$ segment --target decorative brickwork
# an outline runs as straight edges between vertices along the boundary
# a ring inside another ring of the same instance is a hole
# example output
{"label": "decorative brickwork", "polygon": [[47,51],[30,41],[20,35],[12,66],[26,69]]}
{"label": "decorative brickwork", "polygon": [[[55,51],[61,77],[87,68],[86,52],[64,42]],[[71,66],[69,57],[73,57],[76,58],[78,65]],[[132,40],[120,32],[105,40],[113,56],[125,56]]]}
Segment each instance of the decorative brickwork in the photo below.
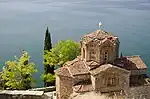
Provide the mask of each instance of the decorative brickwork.
{"label": "decorative brickwork", "polygon": [[[102,30],[98,30],[94,32],[86,35],[81,39],[81,56],[79,56],[75,59],[72,61],[66,62],[63,67],[60,68],[55,71],[56,73],[56,90],[57,98],[60,99],[68,99],[71,94],[75,94],[79,93],[88,92],[94,91],[104,93],[116,92],[125,91],[130,89],[131,85],[136,85],[136,82],[134,82],[132,77],[144,75],[146,75],[147,66],[145,64],[140,57],[141,56],[125,56],[119,57],[119,45],[120,43],[118,37],[113,35],[108,32]],[[139,79],[142,81],[142,80],[146,79],[144,78]],[[146,80],[147,82],[150,82],[149,80]]]}

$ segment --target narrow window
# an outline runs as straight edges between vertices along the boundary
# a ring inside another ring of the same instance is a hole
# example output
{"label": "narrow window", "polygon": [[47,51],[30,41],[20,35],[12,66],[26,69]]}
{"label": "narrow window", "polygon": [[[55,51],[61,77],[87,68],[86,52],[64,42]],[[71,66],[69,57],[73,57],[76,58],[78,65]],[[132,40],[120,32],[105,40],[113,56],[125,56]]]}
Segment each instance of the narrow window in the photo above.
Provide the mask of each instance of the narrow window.
{"label": "narrow window", "polygon": [[93,54],[95,54],[94,50],[92,53]]}
{"label": "narrow window", "polygon": [[94,47],[93,43],[92,45],[91,43],[90,47]]}
{"label": "narrow window", "polygon": [[104,61],[107,62],[108,60],[108,52],[106,50],[104,53]]}
{"label": "narrow window", "polygon": [[115,86],[118,84],[118,79],[117,79],[114,77],[108,77],[107,81],[107,85],[108,87]]}
{"label": "narrow window", "polygon": [[95,60],[96,58],[96,53],[94,49],[90,49],[89,56],[90,54],[90,60]]}
{"label": "narrow window", "polygon": [[85,49],[83,47],[83,57],[85,60]]}
{"label": "narrow window", "polygon": [[116,80],[117,79],[113,78],[111,80],[111,85],[115,85]]}

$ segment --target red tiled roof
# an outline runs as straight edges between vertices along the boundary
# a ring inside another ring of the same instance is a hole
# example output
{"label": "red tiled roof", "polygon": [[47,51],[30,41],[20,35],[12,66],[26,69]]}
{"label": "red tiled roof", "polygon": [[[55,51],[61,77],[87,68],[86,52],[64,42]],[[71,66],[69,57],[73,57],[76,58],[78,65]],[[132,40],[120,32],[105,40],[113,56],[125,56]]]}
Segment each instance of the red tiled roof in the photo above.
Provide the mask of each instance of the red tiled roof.
{"label": "red tiled roof", "polygon": [[106,39],[106,38],[113,42],[114,41],[119,37],[117,37],[115,36],[110,33],[103,30],[98,30],[96,31],[91,33],[84,36],[83,39],[86,43],[90,42],[90,41],[94,40],[98,41],[96,40],[101,40],[99,41]]}
{"label": "red tiled roof", "polygon": [[99,66],[100,64],[94,61],[88,61],[90,62],[85,62],[85,63],[89,69],[90,70],[95,68]]}
{"label": "red tiled roof", "polygon": [[[71,77],[77,75],[87,74],[91,72],[94,74],[98,73],[105,70],[111,66],[109,65],[114,66],[110,64],[111,65],[105,64],[100,66],[97,62],[93,61],[87,62],[85,62],[79,57],[77,58],[72,61],[66,63],[65,66],[62,67],[57,70],[56,69],[56,74],[59,75]],[[147,67],[144,63],[140,57],[141,56],[126,56],[128,57],[123,57],[116,60],[115,60],[114,64],[115,68],[117,66],[127,70],[132,70],[147,69]]]}
{"label": "red tiled roof", "polygon": [[81,56],[77,56],[77,58],[75,58],[75,59],[71,61],[67,61],[64,65],[69,65],[67,66],[74,64],[72,63],[78,62],[81,58]]}
{"label": "red tiled roof", "polygon": [[87,84],[89,85],[79,85],[73,86],[73,90],[78,93],[83,92],[88,92],[93,91],[93,89],[92,84]]}
{"label": "red tiled roof", "polygon": [[83,59],[82,61],[80,56],[75,59],[71,61],[66,62],[63,67],[60,68],[56,70],[56,74],[58,75],[67,76],[72,76],[84,74],[88,74],[89,72],[88,68],[86,67],[83,61]]}
{"label": "red tiled roof", "polygon": [[60,76],[64,76],[71,77],[70,73],[69,72],[67,67],[62,67],[56,70],[55,71],[56,74]]}
{"label": "red tiled roof", "polygon": [[115,66],[111,64],[105,64],[103,65],[102,65],[90,71],[91,74],[94,75],[95,75],[101,72],[105,72],[108,68],[109,69],[113,68],[121,70],[124,72],[129,72],[129,71],[121,68],[117,66]]}
{"label": "red tiled roof", "polygon": [[74,62],[74,63],[69,66],[68,65],[70,73],[73,75],[87,74],[89,73],[88,67],[87,69],[84,63],[80,58],[79,60]]}
{"label": "red tiled roof", "polygon": [[130,62],[130,69],[147,69],[147,67],[143,61],[140,57],[141,56],[127,56],[127,58]]}
{"label": "red tiled roof", "polygon": [[91,33],[84,36],[85,37],[89,37],[93,38],[93,37],[101,39],[103,39],[109,36],[113,36],[113,35],[103,30],[98,30],[96,31]]}
{"label": "red tiled roof", "polygon": [[101,65],[97,62],[93,61],[88,61],[90,62],[86,62],[86,64],[91,66],[92,64],[92,66],[95,65]]}
{"label": "red tiled roof", "polygon": [[147,69],[147,67],[140,57],[141,56],[127,56],[125,57],[120,58],[116,60],[115,59],[115,64],[120,67],[124,68],[128,70],[134,70],[143,69]]}

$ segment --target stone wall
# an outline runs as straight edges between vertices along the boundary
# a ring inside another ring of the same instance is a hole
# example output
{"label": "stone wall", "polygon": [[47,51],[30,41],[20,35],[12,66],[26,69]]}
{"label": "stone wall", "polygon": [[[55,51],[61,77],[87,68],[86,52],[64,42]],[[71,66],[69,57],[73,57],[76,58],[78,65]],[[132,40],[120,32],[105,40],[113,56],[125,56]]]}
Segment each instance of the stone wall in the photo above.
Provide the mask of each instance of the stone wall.
{"label": "stone wall", "polygon": [[146,69],[142,69],[144,70],[131,70],[131,75],[139,75],[146,74]]}
{"label": "stone wall", "polygon": [[45,95],[44,92],[45,91],[27,91],[29,90],[24,91],[20,91],[16,90],[12,91],[8,90],[2,90],[4,91],[0,91],[0,99],[49,99],[51,98],[47,98],[49,97]]}
{"label": "stone wall", "polygon": [[129,80],[130,72],[126,73],[125,72],[125,71],[111,67],[110,68],[107,72],[107,70],[98,74],[95,76],[93,77],[91,74],[91,78],[93,87],[96,91],[105,92],[117,91],[127,89],[129,88]]}
{"label": "stone wall", "polygon": [[29,89],[29,91],[40,91],[49,92],[56,91],[56,86],[49,86],[51,87],[47,87],[37,88]]}
{"label": "stone wall", "polygon": [[[72,85],[72,78],[66,77],[62,77],[64,76],[60,77],[58,78],[60,78],[59,83],[59,87],[56,88],[57,93],[56,97],[57,95],[57,99],[68,99],[73,92]],[[56,79],[57,79],[57,78],[56,77]],[[57,86],[57,85],[56,84],[56,86]]]}

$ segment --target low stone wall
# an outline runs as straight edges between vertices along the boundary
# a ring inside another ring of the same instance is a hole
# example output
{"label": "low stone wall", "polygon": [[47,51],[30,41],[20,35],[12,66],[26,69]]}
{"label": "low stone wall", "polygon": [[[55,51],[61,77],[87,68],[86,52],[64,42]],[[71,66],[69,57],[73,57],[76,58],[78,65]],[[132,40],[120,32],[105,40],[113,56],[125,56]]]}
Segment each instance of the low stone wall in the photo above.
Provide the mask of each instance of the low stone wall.
{"label": "low stone wall", "polygon": [[20,91],[16,90],[12,91],[8,90],[2,90],[4,91],[0,91],[0,99],[51,99],[47,97],[44,93],[44,91]]}
{"label": "low stone wall", "polygon": [[51,87],[36,88],[31,89],[27,90],[1,90],[0,93],[0,99],[52,99],[54,97],[56,88],[55,86],[49,86]]}
{"label": "low stone wall", "polygon": [[47,87],[37,88],[29,89],[29,91],[40,91],[49,92],[56,91],[56,86],[49,86],[51,87]]}

